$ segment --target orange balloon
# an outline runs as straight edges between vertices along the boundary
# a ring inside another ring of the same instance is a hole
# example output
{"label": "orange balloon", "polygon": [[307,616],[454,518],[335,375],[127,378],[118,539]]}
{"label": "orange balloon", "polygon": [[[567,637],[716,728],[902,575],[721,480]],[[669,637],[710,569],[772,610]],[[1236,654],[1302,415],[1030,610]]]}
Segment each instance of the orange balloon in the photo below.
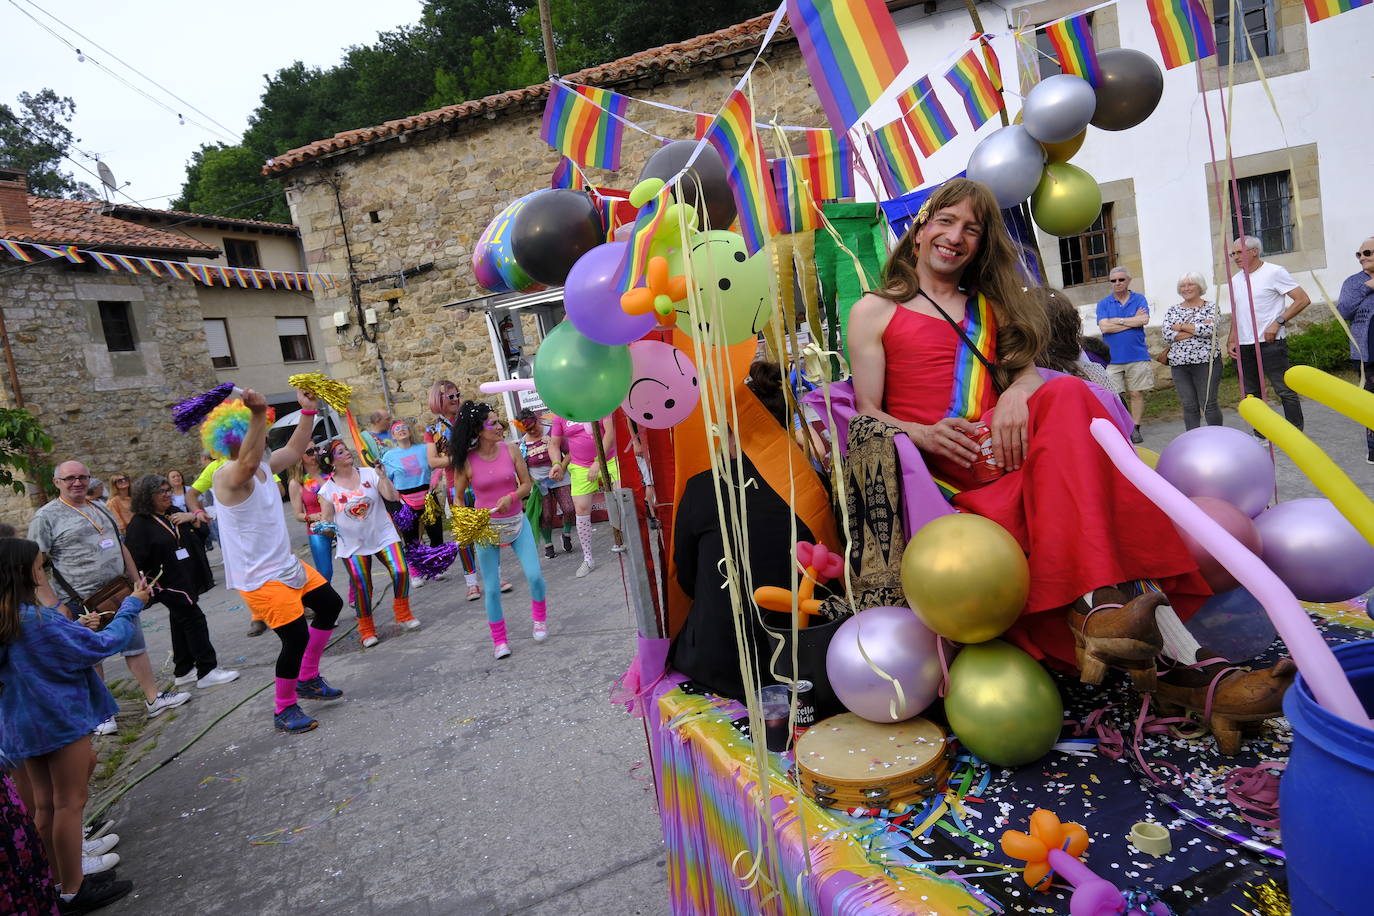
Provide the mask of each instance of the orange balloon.
{"label": "orange balloon", "polygon": [[1041,840],[1016,830],[1008,830],[1001,836],[1001,848],[1011,858],[1030,863],[1046,861],[1048,856],[1048,847]]}
{"label": "orange balloon", "polygon": [[1035,889],[1043,891],[1048,889],[1051,884],[1049,874],[1051,870],[1047,860],[1028,864],[1023,873],[1024,879],[1028,885]]}
{"label": "orange balloon", "polygon": [[1089,845],[1089,837],[1086,831],[1081,825],[1074,823],[1063,824],[1064,836],[1068,842],[1065,851],[1071,856],[1078,858],[1086,851]]}
{"label": "orange balloon", "polygon": [[1054,813],[1044,809],[1037,809],[1032,815],[1030,821],[1030,834],[1044,843],[1047,847],[1056,848],[1060,847],[1062,829],[1060,821]]}

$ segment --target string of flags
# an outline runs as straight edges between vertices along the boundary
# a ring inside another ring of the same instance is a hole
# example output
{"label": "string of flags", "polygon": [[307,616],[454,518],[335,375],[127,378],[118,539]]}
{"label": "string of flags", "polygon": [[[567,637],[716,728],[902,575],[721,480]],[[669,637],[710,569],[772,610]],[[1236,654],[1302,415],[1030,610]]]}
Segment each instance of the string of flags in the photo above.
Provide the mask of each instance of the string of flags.
{"label": "string of flags", "polygon": [[106,270],[140,274],[145,272],[159,278],[188,279],[210,286],[237,286],[241,288],[280,289],[303,291],[328,290],[338,287],[338,281],[333,275],[315,272],[270,270],[258,268],[242,268],[199,264],[140,256],[118,254],[81,248],[75,245],[52,245],[4,239],[0,239],[0,248],[20,262],[33,262],[36,255],[48,259],[62,259],[73,264],[92,262]]}

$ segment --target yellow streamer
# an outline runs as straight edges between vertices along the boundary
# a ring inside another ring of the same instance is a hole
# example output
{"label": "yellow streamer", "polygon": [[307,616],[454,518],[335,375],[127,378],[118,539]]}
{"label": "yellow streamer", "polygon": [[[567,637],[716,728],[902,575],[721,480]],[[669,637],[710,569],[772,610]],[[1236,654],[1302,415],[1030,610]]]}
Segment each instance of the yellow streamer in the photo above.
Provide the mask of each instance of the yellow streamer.
{"label": "yellow streamer", "polygon": [[347,411],[354,389],[349,385],[329,378],[319,372],[312,372],[292,375],[288,379],[288,385],[306,392],[325,402],[328,406],[340,413]]}
{"label": "yellow streamer", "polygon": [[1328,407],[1369,428],[1374,429],[1374,393],[1310,366],[1294,366],[1285,372],[1285,381],[1296,391]]}
{"label": "yellow streamer", "polygon": [[1287,454],[1299,468],[1370,543],[1374,545],[1374,503],[1362,493],[1345,472],[1306,435],[1257,398],[1251,396],[1243,399],[1238,408],[1240,415],[1257,430]]}

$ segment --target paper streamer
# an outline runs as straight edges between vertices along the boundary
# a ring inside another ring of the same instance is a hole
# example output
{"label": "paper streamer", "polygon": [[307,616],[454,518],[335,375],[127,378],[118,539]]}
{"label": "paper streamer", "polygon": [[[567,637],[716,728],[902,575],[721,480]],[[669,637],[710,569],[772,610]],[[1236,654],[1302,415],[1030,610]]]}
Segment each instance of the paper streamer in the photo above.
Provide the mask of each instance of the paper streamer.
{"label": "paper streamer", "polygon": [[1090,424],[1091,433],[1124,476],[1178,525],[1189,533],[1263,605],[1321,707],[1362,728],[1370,728],[1370,721],[1337,659],[1291,591],[1265,564],[1188,498],[1143,462],[1110,421],[1096,417]]}

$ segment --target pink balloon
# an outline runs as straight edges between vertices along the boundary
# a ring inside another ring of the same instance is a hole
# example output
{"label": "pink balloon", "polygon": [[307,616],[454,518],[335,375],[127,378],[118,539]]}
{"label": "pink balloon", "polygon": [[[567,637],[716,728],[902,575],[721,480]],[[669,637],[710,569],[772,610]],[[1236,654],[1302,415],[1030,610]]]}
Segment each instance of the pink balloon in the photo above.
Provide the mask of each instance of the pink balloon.
{"label": "pink balloon", "polygon": [[632,381],[627,395],[621,406],[634,422],[645,427],[659,429],[669,428],[684,420],[695,410],[701,396],[696,368],[686,354],[672,345],[656,340],[641,340],[630,344],[628,349],[632,360]]}
{"label": "pink balloon", "polygon": [[[908,608],[876,607],[862,611],[843,622],[836,630],[827,651],[826,665],[827,675],[835,695],[850,711],[863,718],[877,722],[903,721],[920,714],[934,701],[942,675],[937,646],[938,638]],[[893,681],[901,684],[904,704],[900,702]],[[888,676],[874,672],[870,662]]]}
{"label": "pink balloon", "polygon": [[535,390],[536,386],[533,379],[517,379],[489,382],[484,382],[479,385],[479,391],[486,394],[493,394],[531,390]]}
{"label": "pink balloon", "polygon": [[[1192,501],[1232,536],[1258,557],[1261,553],[1261,539],[1255,521],[1234,505],[1224,500],[1212,497],[1194,496]],[[1198,563],[1201,574],[1215,594],[1238,588],[1237,580],[1195,539],[1184,528],[1176,526],[1181,538],[1193,557]]]}
{"label": "pink balloon", "polygon": [[1186,530],[1263,605],[1319,704],[1326,710],[1366,729],[1370,727],[1370,719],[1334,654],[1288,587],[1256,556],[1162,476],[1144,464],[1110,421],[1096,417],[1090,424],[1091,433],[1121,473],[1180,527]]}

